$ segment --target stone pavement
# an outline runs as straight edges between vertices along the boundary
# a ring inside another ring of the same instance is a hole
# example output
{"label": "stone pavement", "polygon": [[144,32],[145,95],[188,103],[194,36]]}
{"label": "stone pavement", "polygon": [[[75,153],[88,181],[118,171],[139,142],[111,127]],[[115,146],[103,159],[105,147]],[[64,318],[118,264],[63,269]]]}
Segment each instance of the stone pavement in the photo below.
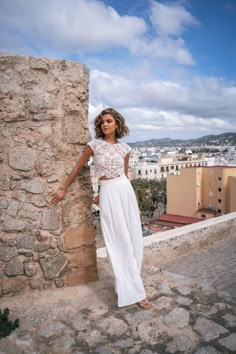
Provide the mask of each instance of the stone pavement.
{"label": "stone pavement", "polygon": [[100,280],[86,285],[40,292],[36,291],[20,296],[1,298],[1,308],[9,307],[12,319],[19,317],[21,326],[9,336],[0,340],[0,354],[85,354],[89,353],[108,354],[114,353],[143,354],[187,353],[204,354],[227,354],[236,352],[236,315],[235,280],[231,278],[235,275],[235,239],[230,239],[218,242],[200,252],[180,257],[165,264],[149,264],[145,262],[143,268],[143,278],[147,292],[153,306],[151,310],[146,311],[139,309],[137,305],[121,308],[116,308],[116,297],[113,287],[113,280],[107,259],[98,259]]}

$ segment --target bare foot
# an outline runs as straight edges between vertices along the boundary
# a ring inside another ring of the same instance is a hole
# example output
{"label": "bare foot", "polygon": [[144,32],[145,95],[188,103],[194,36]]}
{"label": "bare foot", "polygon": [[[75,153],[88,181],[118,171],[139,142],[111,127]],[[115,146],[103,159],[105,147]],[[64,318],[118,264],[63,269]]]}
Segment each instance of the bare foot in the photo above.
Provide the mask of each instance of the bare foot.
{"label": "bare foot", "polygon": [[144,299],[137,303],[137,305],[141,308],[146,310],[151,308],[152,306],[149,302],[147,298]]}

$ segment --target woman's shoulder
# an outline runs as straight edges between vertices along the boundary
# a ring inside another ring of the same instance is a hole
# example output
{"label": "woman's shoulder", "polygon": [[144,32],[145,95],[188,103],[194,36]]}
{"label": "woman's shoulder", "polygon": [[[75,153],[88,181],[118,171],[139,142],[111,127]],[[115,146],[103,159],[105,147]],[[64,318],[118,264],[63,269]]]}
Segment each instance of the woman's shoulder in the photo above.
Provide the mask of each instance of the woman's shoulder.
{"label": "woman's shoulder", "polygon": [[93,138],[92,140],[87,143],[87,145],[88,145],[94,150],[100,146],[104,144],[104,140],[102,139]]}
{"label": "woman's shoulder", "polygon": [[125,157],[131,150],[132,150],[130,146],[126,143],[125,142],[121,142],[119,143],[122,151]]}

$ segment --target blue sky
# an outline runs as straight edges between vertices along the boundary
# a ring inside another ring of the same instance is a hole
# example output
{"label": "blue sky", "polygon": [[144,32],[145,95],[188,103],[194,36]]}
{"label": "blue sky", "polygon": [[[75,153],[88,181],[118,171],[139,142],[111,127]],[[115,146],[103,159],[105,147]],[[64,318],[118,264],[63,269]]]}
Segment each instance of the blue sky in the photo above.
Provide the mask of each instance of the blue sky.
{"label": "blue sky", "polygon": [[90,90],[89,117],[91,132],[93,119],[103,108],[113,107],[125,115],[131,133],[125,140],[131,142],[149,139],[166,137],[186,139],[236,130],[236,47],[235,43],[236,23],[236,0],[178,0],[174,1],[134,0],[119,1],[115,0],[98,1],[94,0],[42,0],[38,2],[27,0],[0,0],[0,51],[13,53],[79,61],[87,65],[90,71]]}

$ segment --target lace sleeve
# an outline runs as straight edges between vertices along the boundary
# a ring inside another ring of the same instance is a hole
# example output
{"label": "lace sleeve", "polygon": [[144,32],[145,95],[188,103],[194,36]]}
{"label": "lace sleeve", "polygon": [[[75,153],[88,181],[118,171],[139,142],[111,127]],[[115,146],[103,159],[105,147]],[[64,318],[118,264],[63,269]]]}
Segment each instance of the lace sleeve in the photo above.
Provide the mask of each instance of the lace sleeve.
{"label": "lace sleeve", "polygon": [[87,147],[88,145],[93,151],[94,152],[95,151],[96,143],[95,139],[94,139],[87,143]]}
{"label": "lace sleeve", "polygon": [[124,143],[123,142],[121,146],[122,150],[122,156],[125,157],[129,152],[130,154],[131,149],[132,150],[130,146],[128,144]]}

